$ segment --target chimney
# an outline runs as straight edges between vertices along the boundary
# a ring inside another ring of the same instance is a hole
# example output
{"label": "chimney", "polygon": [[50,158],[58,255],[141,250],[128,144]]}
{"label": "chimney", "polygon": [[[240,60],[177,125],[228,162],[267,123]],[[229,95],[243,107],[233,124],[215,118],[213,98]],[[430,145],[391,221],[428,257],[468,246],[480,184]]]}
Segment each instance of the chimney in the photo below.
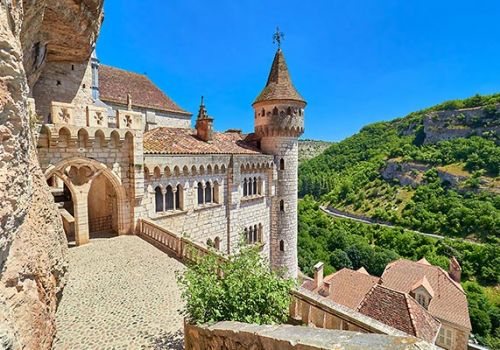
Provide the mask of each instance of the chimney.
{"label": "chimney", "polygon": [[323,285],[323,270],[324,264],[323,262],[319,262],[315,265],[314,266],[314,282],[315,290]]}
{"label": "chimney", "polygon": [[209,117],[206,109],[204,103],[204,99],[202,95],[199,111],[196,122],[196,129],[198,138],[206,142],[211,142],[213,137],[213,118]]}
{"label": "chimney", "polygon": [[456,258],[454,256],[450,259],[449,270],[449,275],[455,282],[460,283],[461,279],[461,272],[462,270],[460,265]]}

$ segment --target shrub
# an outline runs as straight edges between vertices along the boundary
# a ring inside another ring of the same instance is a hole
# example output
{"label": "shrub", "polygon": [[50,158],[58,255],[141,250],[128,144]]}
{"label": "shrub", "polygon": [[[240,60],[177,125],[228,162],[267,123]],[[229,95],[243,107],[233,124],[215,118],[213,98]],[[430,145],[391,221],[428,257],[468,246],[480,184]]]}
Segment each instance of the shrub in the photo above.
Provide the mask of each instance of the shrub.
{"label": "shrub", "polygon": [[214,254],[208,254],[196,265],[191,265],[181,274],[177,274],[177,281],[182,291],[182,298],[186,301],[186,306],[183,312],[189,322],[194,324],[215,323],[221,321],[235,321],[259,324],[275,324],[287,321],[290,298],[289,292],[295,282],[290,279],[282,279],[277,273],[270,271],[268,263],[261,257],[256,247],[242,247],[240,253],[223,261]]}

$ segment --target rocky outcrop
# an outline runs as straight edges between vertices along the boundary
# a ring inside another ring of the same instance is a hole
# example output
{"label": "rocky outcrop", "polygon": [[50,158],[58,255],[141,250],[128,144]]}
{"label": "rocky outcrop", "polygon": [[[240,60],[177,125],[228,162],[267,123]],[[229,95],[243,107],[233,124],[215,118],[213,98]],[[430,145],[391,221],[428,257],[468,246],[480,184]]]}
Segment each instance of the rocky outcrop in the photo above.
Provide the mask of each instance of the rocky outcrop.
{"label": "rocky outcrop", "polygon": [[34,138],[31,129],[34,109],[29,107],[28,97],[30,89],[43,71],[44,63],[51,60],[73,60],[83,62],[88,59],[99,29],[102,17],[102,0],[76,0],[28,1],[0,0],[0,269],[0,348],[50,349],[55,330],[54,319],[58,295],[64,284],[67,267],[66,257],[67,249],[61,222],[36,157]]}
{"label": "rocky outcrop", "polygon": [[455,110],[449,110],[433,112],[425,116],[423,122],[425,137],[424,144],[433,144],[441,141],[453,139],[461,137],[468,137],[474,135],[482,135],[489,132],[492,136],[496,135],[496,139],[500,138],[500,106],[487,106],[474,108]]}
{"label": "rocky outcrop", "polygon": [[418,187],[422,183],[423,177],[423,173],[431,168],[431,167],[427,165],[407,162],[401,162],[391,159],[387,161],[386,166],[382,169],[381,174],[383,179],[392,181],[396,180],[402,186],[410,186],[414,188]]}
{"label": "rocky outcrop", "polygon": [[331,142],[311,140],[299,140],[299,162],[301,162],[315,157],[319,155],[325,151],[328,147],[332,145]]}

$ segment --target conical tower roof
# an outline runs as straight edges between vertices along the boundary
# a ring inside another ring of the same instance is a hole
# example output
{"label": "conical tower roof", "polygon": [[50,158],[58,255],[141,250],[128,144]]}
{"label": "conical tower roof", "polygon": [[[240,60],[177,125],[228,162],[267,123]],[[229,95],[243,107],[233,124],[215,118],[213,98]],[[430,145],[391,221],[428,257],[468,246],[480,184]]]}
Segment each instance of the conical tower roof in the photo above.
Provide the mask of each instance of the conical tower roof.
{"label": "conical tower roof", "polygon": [[303,102],[305,103],[305,101],[295,88],[291,80],[282,49],[278,49],[275,55],[266,85],[265,87],[256,99],[253,104],[264,101],[279,100],[293,100]]}

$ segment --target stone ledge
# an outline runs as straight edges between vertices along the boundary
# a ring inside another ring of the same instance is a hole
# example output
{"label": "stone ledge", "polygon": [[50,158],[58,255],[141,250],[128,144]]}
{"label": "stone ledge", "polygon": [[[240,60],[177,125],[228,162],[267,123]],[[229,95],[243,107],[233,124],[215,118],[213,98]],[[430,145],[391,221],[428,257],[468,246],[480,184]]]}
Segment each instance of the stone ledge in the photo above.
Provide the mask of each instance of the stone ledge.
{"label": "stone ledge", "polygon": [[251,196],[247,196],[243,197],[240,198],[240,202],[245,203],[251,202],[253,201],[257,201],[261,199],[265,198],[265,195],[255,195]]}
{"label": "stone ledge", "polygon": [[185,350],[212,350],[225,348],[229,349],[256,350],[279,349],[283,350],[302,349],[314,350],[333,349],[355,350],[362,349],[393,350],[424,350],[438,349],[434,346],[410,336],[394,336],[379,334],[370,334],[347,331],[321,329],[308,327],[287,325],[258,325],[227,321],[208,326],[204,325],[198,326],[185,324]]}
{"label": "stone ledge", "polygon": [[215,203],[213,204],[205,204],[197,207],[193,209],[194,212],[198,212],[201,211],[215,208],[222,207],[223,204],[219,203]]}
{"label": "stone ledge", "polygon": [[161,212],[155,213],[155,215],[151,217],[149,217],[153,220],[159,219],[167,217],[171,217],[178,216],[182,215],[187,214],[188,211],[186,210],[174,210],[176,211],[171,211]]}

